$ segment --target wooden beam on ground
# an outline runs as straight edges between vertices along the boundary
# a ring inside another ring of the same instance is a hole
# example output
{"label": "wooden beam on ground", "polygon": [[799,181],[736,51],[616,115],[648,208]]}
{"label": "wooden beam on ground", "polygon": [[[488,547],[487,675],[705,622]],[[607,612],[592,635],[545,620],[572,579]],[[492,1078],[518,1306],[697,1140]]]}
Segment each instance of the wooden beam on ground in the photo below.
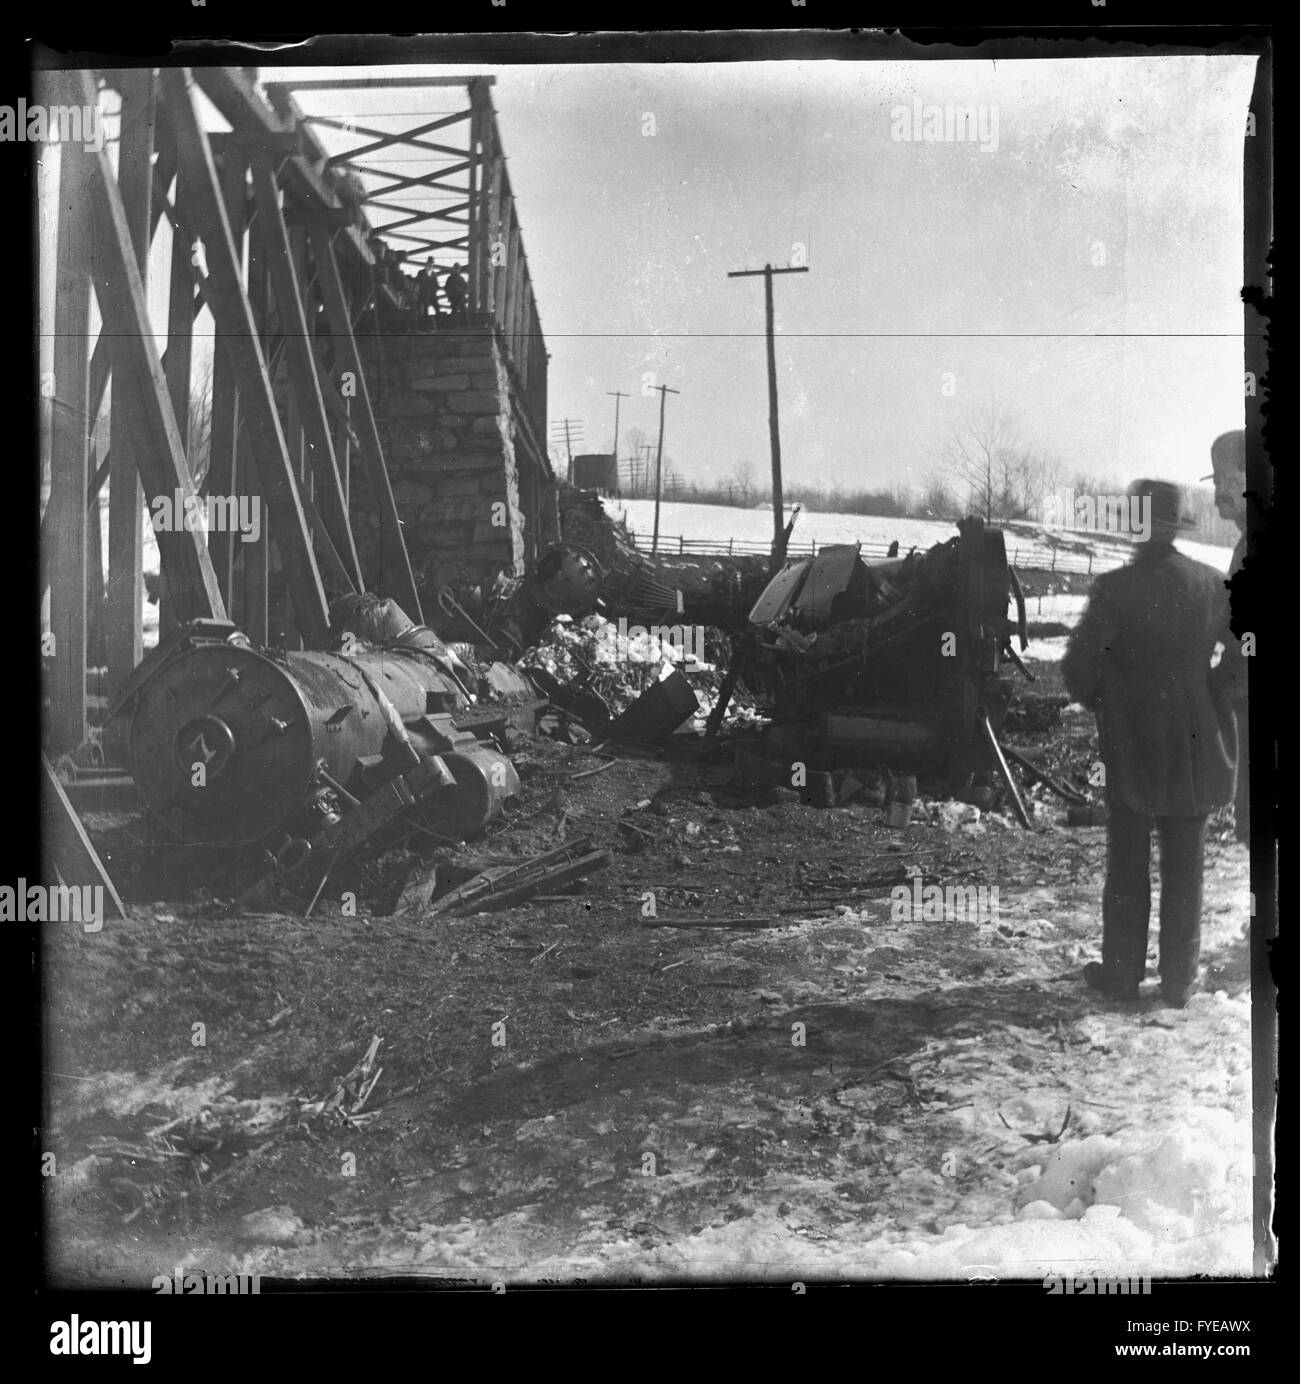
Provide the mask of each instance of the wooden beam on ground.
{"label": "wooden beam on ground", "polygon": [[351,423],[359,438],[361,457],[378,511],[379,524],[380,562],[376,585],[379,593],[394,599],[417,624],[424,620],[396,505],[389,481],[383,451],[361,360],[353,333],[348,304],[327,226],[319,219],[313,219],[310,226],[311,241],[319,285],[322,291],[334,343],[336,375],[350,374],[355,388],[351,411]]}
{"label": "wooden beam on ground", "polygon": [[348,591],[365,591],[360,562],[356,550],[312,346],[312,335],[299,285],[300,280],[282,213],[270,157],[260,155],[253,160],[253,187],[258,213],[258,233],[263,242],[267,266],[278,304],[281,329],[285,334],[286,365],[306,437],[311,467],[316,483],[316,502],[343,571],[348,574]]}
{"label": "wooden beam on ground", "polygon": [[89,466],[89,314],[92,241],[89,192],[92,179],[92,157],[82,144],[71,141],[60,143],[59,211],[53,328],[55,335],[53,363],[54,387],[50,442],[51,492],[46,515],[50,517],[50,545],[40,553],[50,581],[50,630],[55,644],[44,662],[50,673],[51,715],[48,730],[48,747],[56,755],[77,749],[86,735],[87,478]]}
{"label": "wooden beam on ground", "polygon": [[[113,169],[105,150],[87,152],[91,167],[91,201],[94,209],[96,262],[95,285],[105,331],[125,343],[139,383],[138,396],[140,407],[135,454],[145,492],[157,496],[193,493],[194,489],[154,340],[154,331]],[[183,524],[157,534],[161,561],[168,566],[172,587],[185,618],[225,619],[225,610],[201,535],[187,531]],[[94,104],[96,93],[89,73],[81,72],[78,105]]]}
{"label": "wooden beam on ground", "polygon": [[162,81],[168,101],[168,114],[176,134],[179,166],[189,174],[191,203],[187,210],[207,249],[209,302],[219,337],[223,338],[235,365],[245,429],[254,452],[266,503],[274,516],[275,536],[293,604],[296,623],[308,647],[324,647],[329,641],[328,606],[277,411],[256,326],[244,288],[229,221],[220,192],[210,146],[196,110],[188,69],[167,69]]}
{"label": "wooden beam on ground", "polygon": [[56,877],[58,882],[70,888],[103,887],[103,916],[122,918],[126,914],[121,898],[46,755],[42,754],[43,779],[42,834],[43,867]]}
{"label": "wooden beam on ground", "polygon": [[[143,547],[142,516],[145,506],[136,459],[135,420],[139,413],[138,382],[131,363],[129,345],[118,340],[113,354],[109,496],[108,588],[106,604],[108,695],[114,701],[142,657]],[[121,130],[118,165],[119,188],[141,282],[146,291],[152,227],[152,166],[156,104],[156,83],[152,68],[141,68],[120,76]],[[110,763],[125,763],[126,736],[124,720],[118,718],[104,728],[104,750]]]}

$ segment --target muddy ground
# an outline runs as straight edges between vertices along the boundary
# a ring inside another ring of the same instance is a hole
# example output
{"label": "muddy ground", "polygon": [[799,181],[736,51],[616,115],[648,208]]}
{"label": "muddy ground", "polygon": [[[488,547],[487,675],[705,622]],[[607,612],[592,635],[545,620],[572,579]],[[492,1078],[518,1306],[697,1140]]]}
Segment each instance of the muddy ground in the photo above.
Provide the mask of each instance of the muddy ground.
{"label": "muddy ground", "polygon": [[[1031,832],[1013,825],[1002,802],[976,826],[887,828],[880,807],[745,801],[725,791],[726,760],[621,761],[595,775],[589,750],[539,739],[516,753],[526,792],[522,811],[453,858],[470,864],[522,857],[587,834],[615,860],[571,897],[468,918],[383,917],[419,843],[343,880],[358,895],[357,917],[324,897],[310,915],[231,910],[237,863],[164,850],[138,816],[87,819],[128,900],[130,917],[89,936],[73,925],[46,930],[48,1138],[58,1174],[47,1179],[50,1269],[62,1282],[141,1283],[179,1267],[280,1277],[367,1275],[512,1282],[854,1277],[908,1273],[927,1247],[1015,1221],[1028,1159],[1087,1136],[1136,1137],[1162,1115],[1212,1105],[1249,1122],[1247,853],[1216,818],[1207,859],[1203,993],[1184,1011],[1103,1002],[1080,984],[1079,967],[1098,953],[1105,828],[1064,826],[1064,804],[1043,797]],[[1078,784],[1093,753],[1092,719],[1075,707],[1063,713],[1056,665],[1040,664],[1005,737]],[[890,887],[920,868],[927,882],[997,887],[993,918],[896,919]],[[379,1038],[378,1077],[356,1121],[319,1106]],[[704,918],[767,918],[771,928],[650,926]],[[1004,1278],[1018,1272],[972,1240],[965,1268],[995,1259]]]}

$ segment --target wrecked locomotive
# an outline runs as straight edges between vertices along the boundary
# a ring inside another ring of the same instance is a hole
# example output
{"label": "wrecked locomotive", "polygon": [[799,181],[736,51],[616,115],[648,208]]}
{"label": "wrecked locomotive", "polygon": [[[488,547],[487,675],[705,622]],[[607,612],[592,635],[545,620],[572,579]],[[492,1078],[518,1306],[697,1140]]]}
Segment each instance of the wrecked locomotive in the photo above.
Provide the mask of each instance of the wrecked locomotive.
{"label": "wrecked locomotive", "polygon": [[497,740],[506,723],[526,719],[544,704],[524,677],[505,664],[473,670],[429,629],[415,625],[390,601],[363,600],[340,610],[337,650],[302,652],[255,648],[232,623],[198,619],[140,663],[112,714],[129,715],[128,758],[136,786],[157,821],[183,842],[228,845],[263,843],[275,847],[278,872],[290,883],[316,878],[328,857],[353,849],[398,816],[412,817],[439,836],[460,841],[480,830],[520,791],[518,775]]}
{"label": "wrecked locomotive", "polygon": [[[957,537],[904,557],[867,561],[859,544],[835,545],[791,563],[773,577],[750,612],[748,636],[739,670],[748,688],[766,702],[773,721],[769,747],[800,739],[819,767],[907,765],[943,775],[955,795],[997,770],[1020,805],[995,736],[1005,718],[1013,687],[1004,670],[1009,662],[1031,677],[1010,643],[1017,633],[1022,651],[1027,647],[1025,605],[1018,579],[1008,562],[1003,532],[972,516],[959,522]],[[1014,598],[1017,613],[1014,624],[1007,611]]]}

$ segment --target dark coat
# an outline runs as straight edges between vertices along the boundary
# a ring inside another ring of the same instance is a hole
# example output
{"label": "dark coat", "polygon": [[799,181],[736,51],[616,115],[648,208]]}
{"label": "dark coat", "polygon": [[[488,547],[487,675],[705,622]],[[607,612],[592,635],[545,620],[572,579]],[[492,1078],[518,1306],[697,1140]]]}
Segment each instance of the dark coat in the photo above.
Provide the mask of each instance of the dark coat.
{"label": "dark coat", "polygon": [[[1248,696],[1248,663],[1241,653],[1240,640],[1230,643],[1218,676],[1233,704],[1235,710],[1239,716],[1246,715]],[[1228,571],[1226,584],[1231,585],[1233,579],[1244,563],[1247,549],[1247,535],[1243,532],[1233,552]],[[1247,753],[1247,747],[1239,734],[1239,754],[1243,759]]]}
{"label": "dark coat", "polygon": [[1210,674],[1215,641],[1225,641],[1224,661],[1240,656],[1228,627],[1228,594],[1223,575],[1163,544],[1144,545],[1132,564],[1098,578],[1063,661],[1062,674],[1071,696],[1097,713],[1108,792],[1129,808],[1153,816],[1200,816],[1233,800],[1237,750],[1236,729],[1223,679]]}

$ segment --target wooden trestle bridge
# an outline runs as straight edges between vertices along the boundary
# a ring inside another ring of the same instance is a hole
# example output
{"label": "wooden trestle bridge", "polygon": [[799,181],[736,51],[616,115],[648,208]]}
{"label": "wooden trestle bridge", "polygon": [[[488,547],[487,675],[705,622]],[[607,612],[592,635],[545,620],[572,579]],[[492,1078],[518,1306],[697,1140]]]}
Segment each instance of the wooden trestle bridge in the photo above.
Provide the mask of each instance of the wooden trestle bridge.
{"label": "wooden trestle bridge", "polygon": [[[404,308],[392,265],[430,254],[461,268],[468,296],[462,326],[492,336],[532,435],[545,439],[546,354],[490,92],[492,78],[475,76],[258,85],[250,68],[175,68],[45,73],[36,95],[50,106],[97,110],[118,133],[112,142],[63,140],[42,152],[58,158],[57,193],[39,209],[43,254],[53,245],[52,290],[41,297],[41,331],[48,339],[42,375],[43,477],[48,493],[41,529],[42,590],[49,598],[43,661],[47,710],[43,747],[52,760],[88,745],[87,647],[102,647],[107,670],[102,691],[111,701],[142,657],[144,516],[156,496],[258,496],[263,520],[258,538],[179,525],[158,532],[162,638],[192,618],[234,619],[255,643],[267,643],[269,601],[287,599],[294,627],[308,648],[327,644],[331,599],[366,589],[394,598],[417,622],[424,617],[387,468],[363,343]],[[456,108],[399,131],[355,114],[384,85],[452,98]],[[210,426],[201,476],[189,424],[200,355],[195,328],[206,309],[212,336]],[[347,93],[348,118],[303,112],[325,90]],[[356,524],[378,525],[377,559],[363,572]],[[101,745],[109,766],[123,762],[112,724]],[[98,521],[105,484],[109,511],[106,555]]]}

